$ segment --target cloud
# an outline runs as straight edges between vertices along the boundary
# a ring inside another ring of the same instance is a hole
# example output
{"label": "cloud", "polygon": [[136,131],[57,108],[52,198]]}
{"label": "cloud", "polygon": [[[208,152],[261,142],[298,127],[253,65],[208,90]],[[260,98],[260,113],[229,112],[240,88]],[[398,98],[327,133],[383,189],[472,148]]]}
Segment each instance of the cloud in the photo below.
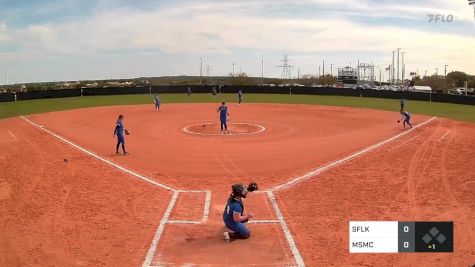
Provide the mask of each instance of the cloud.
{"label": "cloud", "polygon": [[[473,24],[473,15],[467,7],[453,1],[420,1],[416,3],[407,1],[392,2],[382,1],[331,0],[295,1],[199,1],[164,2],[156,6],[149,4],[149,9],[129,8],[125,3],[114,5],[114,1],[104,0],[99,3],[100,8],[86,16],[59,23],[48,22],[38,23],[9,30],[6,23],[0,23],[0,44],[8,40],[27,56],[21,57],[19,51],[14,54],[25,62],[30,58],[60,57],[91,58],[114,55],[135,54],[139,56],[163,56],[180,58],[221,55],[221,61],[231,57],[245,57],[242,51],[251,51],[251,55],[271,53],[278,59],[283,51],[298,56],[300,61],[313,60],[316,55],[340,58],[344,55],[350,60],[361,58],[365,55],[377,64],[386,64],[390,61],[391,51],[400,46],[407,52],[407,64],[411,67],[432,68],[432,66],[447,64],[475,72],[474,66],[469,59],[475,58],[475,37],[475,26],[460,34],[445,25],[431,25],[426,22],[428,9],[437,12],[453,12],[457,17],[471,19]],[[403,26],[390,22],[389,17],[408,22]],[[229,65],[220,61],[217,65]],[[47,7],[41,12],[50,12]],[[36,56],[31,54],[32,47]],[[362,20],[354,19],[359,16]]]}
{"label": "cloud", "polygon": [[[199,4],[186,7],[174,7],[146,12],[131,11],[126,9],[114,10],[98,14],[83,21],[67,23],[59,25],[32,25],[19,37],[32,41],[47,50],[68,53],[72,51],[77,53],[107,50],[136,49],[155,49],[168,53],[190,53],[195,54],[228,52],[234,49],[285,49],[291,51],[313,52],[322,51],[351,51],[367,50],[369,46],[384,50],[401,45],[401,37],[407,43],[422,45],[424,42],[426,47],[443,49],[443,43],[474,42],[468,38],[460,36],[423,31],[403,29],[394,27],[374,25],[364,25],[340,18],[274,18],[253,16],[234,12],[235,3],[218,7]],[[361,2],[354,5],[361,6]]]}

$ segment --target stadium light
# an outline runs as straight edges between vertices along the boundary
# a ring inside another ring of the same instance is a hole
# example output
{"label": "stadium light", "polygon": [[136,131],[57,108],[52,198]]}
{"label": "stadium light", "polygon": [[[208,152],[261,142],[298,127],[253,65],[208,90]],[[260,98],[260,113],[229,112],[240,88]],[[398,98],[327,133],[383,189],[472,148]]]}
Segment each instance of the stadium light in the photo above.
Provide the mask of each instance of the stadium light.
{"label": "stadium light", "polygon": [[468,0],[468,4],[472,6],[473,6],[474,12],[474,20],[475,18],[475,0]]}

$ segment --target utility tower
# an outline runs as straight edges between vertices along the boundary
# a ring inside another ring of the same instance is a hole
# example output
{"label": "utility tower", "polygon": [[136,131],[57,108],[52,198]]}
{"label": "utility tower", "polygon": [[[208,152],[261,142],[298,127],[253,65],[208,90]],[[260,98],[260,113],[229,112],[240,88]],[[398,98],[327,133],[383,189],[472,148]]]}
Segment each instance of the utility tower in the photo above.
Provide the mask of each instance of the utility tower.
{"label": "utility tower", "polygon": [[283,79],[291,79],[291,65],[289,65],[288,55],[283,55],[283,59],[280,61],[283,61],[283,65],[277,66],[281,68],[282,68],[282,72],[281,77]]}

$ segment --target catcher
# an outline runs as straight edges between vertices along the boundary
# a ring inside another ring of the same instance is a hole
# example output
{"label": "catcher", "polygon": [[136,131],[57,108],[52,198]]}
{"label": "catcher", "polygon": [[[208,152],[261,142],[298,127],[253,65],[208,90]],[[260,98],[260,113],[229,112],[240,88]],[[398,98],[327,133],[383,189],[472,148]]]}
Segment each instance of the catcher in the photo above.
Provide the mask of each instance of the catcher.
{"label": "catcher", "polygon": [[256,183],[250,183],[247,188],[242,184],[236,184],[232,185],[232,192],[227,202],[223,215],[223,219],[225,224],[227,228],[233,232],[224,232],[225,241],[229,241],[237,239],[246,239],[250,237],[250,232],[245,225],[248,221],[248,220],[254,217],[254,213],[244,213],[244,207],[243,203],[242,198],[246,198],[248,192],[252,192],[258,190],[258,187]]}
{"label": "catcher", "polygon": [[126,135],[130,135],[129,134],[128,130],[124,128],[123,123],[124,116],[123,115],[119,115],[114,132],[113,138],[114,137],[117,135],[116,155],[117,155],[119,154],[118,149],[119,151],[119,146],[121,143],[124,155],[128,155],[130,153],[126,152],[125,146],[125,142],[124,131]]}

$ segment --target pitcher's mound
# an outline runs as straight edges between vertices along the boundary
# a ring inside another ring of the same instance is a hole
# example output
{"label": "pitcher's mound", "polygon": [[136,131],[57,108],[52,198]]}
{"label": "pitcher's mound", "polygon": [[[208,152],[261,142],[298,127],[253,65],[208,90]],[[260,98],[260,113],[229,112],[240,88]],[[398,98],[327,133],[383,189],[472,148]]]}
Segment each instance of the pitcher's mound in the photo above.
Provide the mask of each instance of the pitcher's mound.
{"label": "pitcher's mound", "polygon": [[220,124],[219,122],[214,122],[210,123],[205,123],[195,124],[187,126],[182,130],[187,133],[201,135],[233,135],[256,134],[265,131],[265,127],[260,125],[249,123],[227,123],[228,129],[228,133],[221,133]]}

